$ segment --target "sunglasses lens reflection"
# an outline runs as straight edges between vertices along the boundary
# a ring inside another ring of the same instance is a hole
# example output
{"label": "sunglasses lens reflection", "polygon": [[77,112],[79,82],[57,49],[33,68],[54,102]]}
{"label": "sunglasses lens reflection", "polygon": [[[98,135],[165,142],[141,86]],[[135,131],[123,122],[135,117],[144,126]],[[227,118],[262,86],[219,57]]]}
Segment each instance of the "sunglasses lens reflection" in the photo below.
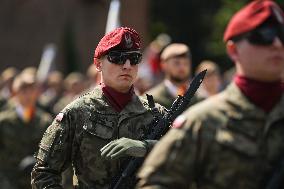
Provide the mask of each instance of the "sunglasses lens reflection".
{"label": "sunglasses lens reflection", "polygon": [[130,64],[133,65],[139,64],[141,62],[142,58],[142,54],[137,52],[132,52],[128,53],[112,51],[108,53],[107,58],[109,62],[120,65],[124,64],[127,61],[125,60],[130,60]]}

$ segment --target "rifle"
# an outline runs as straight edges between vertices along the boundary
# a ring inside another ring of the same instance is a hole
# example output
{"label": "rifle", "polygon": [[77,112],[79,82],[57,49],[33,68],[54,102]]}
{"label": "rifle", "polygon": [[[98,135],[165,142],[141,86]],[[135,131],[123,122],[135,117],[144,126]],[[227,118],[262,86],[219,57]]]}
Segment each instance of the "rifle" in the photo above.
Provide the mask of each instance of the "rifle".
{"label": "rifle", "polygon": [[[162,116],[158,117],[151,122],[149,128],[154,128],[153,132],[151,132],[140,140],[157,140],[161,138],[171,127],[172,122],[182,113],[186,110],[191,99],[192,98],[202,82],[205,76],[207,70],[204,70],[194,77],[190,84],[190,86],[184,95],[185,96],[178,96],[173,103],[169,111],[168,111]],[[131,158],[129,162],[124,169],[120,172],[121,173],[114,178],[111,184],[110,189],[120,189],[133,188],[135,183],[133,181],[134,175],[143,163],[144,158]],[[149,102],[150,107],[154,107],[154,101],[152,95],[147,95]]]}

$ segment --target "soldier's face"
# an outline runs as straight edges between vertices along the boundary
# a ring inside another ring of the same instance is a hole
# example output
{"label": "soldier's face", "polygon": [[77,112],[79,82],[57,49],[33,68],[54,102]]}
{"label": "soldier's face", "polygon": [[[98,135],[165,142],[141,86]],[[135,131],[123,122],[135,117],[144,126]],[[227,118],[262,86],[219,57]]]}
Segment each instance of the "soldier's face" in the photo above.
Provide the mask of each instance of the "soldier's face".
{"label": "soldier's face", "polygon": [[163,69],[165,73],[168,78],[169,79],[175,82],[184,82],[188,80],[190,76],[191,66],[191,62],[189,58],[187,57],[173,57],[175,58],[171,58],[164,63],[163,64]]}
{"label": "soldier's face", "polygon": [[[221,84],[221,78],[219,74],[220,73],[210,73],[208,74],[206,75],[202,83],[202,86],[209,92],[213,94],[215,94],[219,91]],[[206,72],[208,73],[208,71]]]}
{"label": "soldier's face", "polygon": [[119,92],[128,92],[130,88],[133,84],[134,83],[137,76],[138,68],[138,64],[134,65],[130,65],[130,60],[127,59],[124,64],[120,65],[109,62],[107,58],[105,57],[100,60],[100,61],[97,65],[97,69],[102,72],[102,79],[105,84],[106,85],[118,91]]}
{"label": "soldier's face", "polygon": [[240,41],[236,43],[236,62],[237,70],[241,70],[242,74],[248,77],[262,81],[273,81],[277,80],[281,78],[281,73],[284,69],[284,45],[279,38],[275,38],[274,42],[270,45],[266,46],[254,45],[250,43],[245,39]]}
{"label": "soldier's face", "polygon": [[272,22],[267,22],[262,25],[254,30],[246,33],[241,36],[240,40],[236,42],[228,42],[227,49],[229,53],[232,58],[236,63],[237,72],[248,77],[261,81],[273,81],[281,79],[281,73],[284,69],[284,35],[279,28],[279,25]]}
{"label": "soldier's face", "polygon": [[22,105],[23,106],[27,107],[32,106],[34,106],[38,97],[39,93],[39,88],[38,90],[37,85],[30,85],[32,86],[28,86],[18,91],[17,96],[17,97],[19,101]]}

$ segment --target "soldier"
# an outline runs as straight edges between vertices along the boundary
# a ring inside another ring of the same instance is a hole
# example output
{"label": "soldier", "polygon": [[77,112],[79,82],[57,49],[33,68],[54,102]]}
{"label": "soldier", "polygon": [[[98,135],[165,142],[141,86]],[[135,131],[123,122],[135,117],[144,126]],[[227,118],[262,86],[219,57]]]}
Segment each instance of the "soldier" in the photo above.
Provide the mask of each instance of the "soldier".
{"label": "soldier", "polygon": [[[170,108],[173,102],[177,97],[179,95],[183,95],[189,85],[190,76],[191,70],[191,57],[189,48],[187,45],[180,43],[172,43],[163,50],[161,54],[161,67],[165,74],[165,78],[164,81],[148,91],[147,93],[153,95],[155,101],[168,109]],[[191,101],[190,105],[191,105],[201,100],[195,96]]]}
{"label": "soldier", "polygon": [[[6,183],[10,184],[12,188],[19,189],[26,189],[30,188],[30,173],[34,164],[35,160],[33,156],[36,151],[37,146],[40,141],[42,135],[52,120],[50,115],[40,110],[36,106],[37,94],[37,84],[34,75],[27,73],[20,73],[15,79],[13,83],[13,93],[16,95],[8,102],[4,111],[0,113],[0,176],[6,178]],[[0,185],[0,187],[6,189],[5,185]]]}
{"label": "soldier", "polygon": [[95,65],[93,64],[89,66],[87,70],[88,86],[87,90],[92,90],[95,86],[99,84],[100,80],[98,71],[97,70]]}
{"label": "soldier", "polygon": [[17,75],[18,74],[18,70],[17,69],[13,67],[10,67],[6,69],[1,73],[1,80],[0,97],[0,110],[3,110],[5,105],[6,105],[7,100],[13,96],[12,91],[12,87],[13,81]]}
{"label": "soldier", "polygon": [[57,71],[52,71],[52,72],[48,74],[47,80],[46,83],[46,87],[45,91],[43,91],[39,99],[38,104],[41,107],[51,114],[54,114],[53,109],[54,106],[62,96],[63,90],[63,75],[61,72]]}
{"label": "soldier", "polygon": [[[174,121],[175,128],[168,132],[150,153],[139,175],[141,179],[138,188],[157,189],[175,188],[182,189],[190,188],[211,189],[258,189],[265,188],[279,167],[279,163],[283,161],[284,153],[284,98],[280,78],[284,65],[284,36],[283,32],[284,22],[283,12],[275,2],[268,0],[258,0],[250,3],[234,15],[228,25],[224,35],[224,40],[227,45],[227,52],[236,65],[236,75],[233,82],[222,92],[192,107]],[[281,188],[283,188],[283,175],[279,175]],[[267,188],[277,188],[273,186]]]}
{"label": "soldier", "polygon": [[65,92],[58,100],[56,104],[54,104],[53,111],[53,112],[57,114],[67,105],[80,95],[81,95],[86,88],[87,87],[86,82],[84,75],[78,72],[73,72],[69,74],[68,75],[64,81]]}
{"label": "soldier", "polygon": [[209,60],[205,60],[200,63],[195,71],[196,74],[206,69],[207,70],[206,75],[198,91],[197,92],[197,96],[204,99],[214,95],[220,92],[221,88],[221,76],[220,71],[218,65],[214,62]]}
{"label": "soldier", "polygon": [[[109,187],[113,176],[117,173],[120,168],[121,164],[125,158],[130,156],[141,157],[145,156],[148,150],[154,145],[155,141],[143,140],[139,140],[145,132],[149,130],[148,124],[151,123],[154,117],[146,100],[139,97],[134,93],[133,84],[137,75],[138,67],[142,56],[140,52],[140,39],[138,34],[135,30],[125,27],[121,27],[105,35],[99,43],[95,51],[94,62],[101,75],[102,80],[102,84],[98,86],[92,91],[75,100],[61,111],[43,136],[37,156],[37,162],[32,172],[32,186],[34,189],[53,188],[62,188],[61,183],[61,173],[72,163],[77,179],[74,179],[76,188],[90,188],[105,189]],[[157,104],[157,107],[162,114],[166,110]]]}

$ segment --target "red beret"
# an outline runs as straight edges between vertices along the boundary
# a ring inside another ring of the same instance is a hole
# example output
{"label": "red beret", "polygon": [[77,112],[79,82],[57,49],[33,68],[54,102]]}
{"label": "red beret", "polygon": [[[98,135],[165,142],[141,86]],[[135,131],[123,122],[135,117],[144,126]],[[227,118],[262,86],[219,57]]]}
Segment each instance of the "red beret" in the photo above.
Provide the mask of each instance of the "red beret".
{"label": "red beret", "polygon": [[94,58],[94,63],[96,63],[96,59],[100,58],[106,54],[111,50],[126,51],[140,50],[140,46],[141,44],[139,34],[133,29],[125,27],[120,27],[106,34],[100,41],[96,48]]}
{"label": "red beret", "polygon": [[280,7],[273,1],[269,0],[254,0],[246,6],[237,12],[231,19],[225,31],[223,39],[224,41],[228,41],[231,38],[250,31],[254,29],[258,26],[260,25],[270,17],[274,17],[276,21],[283,25],[284,25],[284,14]]}

